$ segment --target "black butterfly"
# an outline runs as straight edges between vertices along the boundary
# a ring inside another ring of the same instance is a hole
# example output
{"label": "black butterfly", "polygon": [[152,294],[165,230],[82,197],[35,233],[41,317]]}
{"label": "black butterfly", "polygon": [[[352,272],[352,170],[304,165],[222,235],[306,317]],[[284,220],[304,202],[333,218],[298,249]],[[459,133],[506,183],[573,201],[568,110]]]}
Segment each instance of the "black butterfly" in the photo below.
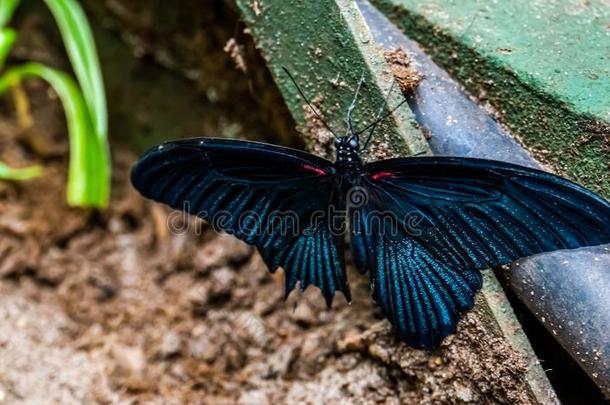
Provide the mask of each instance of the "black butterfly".
{"label": "black butterfly", "polygon": [[[344,262],[345,223],[347,218],[354,261],[360,273],[370,272],[370,284],[373,298],[393,324],[400,339],[416,347],[433,348],[454,330],[461,314],[473,307],[475,294],[482,284],[480,270],[512,262],[519,258],[543,252],[610,243],[610,203],[579,185],[549,173],[502,162],[460,157],[418,157],[391,159],[364,164],[360,156],[359,131],[353,131],[350,117],[348,121],[350,135],[336,138],[336,162],[332,162],[302,151],[263,143],[223,139],[201,138],[181,140],[165,143],[146,152],[132,169],[131,182],[144,196],[199,216],[250,244],[256,245],[270,269],[284,268],[287,295],[299,281],[301,290],[312,284],[320,288],[329,306],[337,289],[351,300]],[[365,145],[369,143],[374,127],[370,125],[371,131]]]}

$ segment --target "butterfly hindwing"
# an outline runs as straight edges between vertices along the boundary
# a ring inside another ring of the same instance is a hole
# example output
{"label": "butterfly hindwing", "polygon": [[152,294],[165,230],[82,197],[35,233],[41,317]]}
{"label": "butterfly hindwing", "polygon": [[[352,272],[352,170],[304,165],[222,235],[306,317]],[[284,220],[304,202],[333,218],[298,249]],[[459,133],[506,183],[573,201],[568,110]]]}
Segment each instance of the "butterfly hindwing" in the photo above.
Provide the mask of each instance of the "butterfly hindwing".
{"label": "butterfly hindwing", "polygon": [[[366,164],[362,187],[367,190],[368,200],[363,206],[351,209],[352,245],[356,263],[361,272],[370,271],[373,296],[395,326],[402,339],[418,347],[434,347],[445,336],[454,330],[459,314],[471,308],[475,294],[482,284],[478,270],[512,262],[521,257],[549,251],[610,243],[610,204],[581,186],[549,173],[501,162],[464,158],[442,157],[421,158],[393,159]],[[367,213],[392,213],[392,219],[367,220]]]}
{"label": "butterfly hindwing", "polygon": [[382,188],[377,187],[373,182],[365,186],[367,193],[367,200],[362,205],[350,208],[352,250],[356,265],[362,273],[369,271],[373,299],[377,303],[394,326],[400,339],[416,347],[429,348],[437,346],[443,338],[454,331],[459,315],[473,308],[475,295],[482,285],[482,278],[480,272],[470,269],[456,269],[446,264],[420,240],[416,238],[410,224],[395,214],[406,208],[402,201],[399,208],[388,202],[388,197]]}
{"label": "butterfly hindwing", "polygon": [[[337,272],[332,269],[345,269],[344,254],[344,234],[327,220],[320,218],[320,220],[313,220],[293,242],[280,248],[265,248],[259,249],[263,257],[273,271],[280,266],[286,270],[286,296],[294,289],[296,282],[300,282],[301,292],[310,284],[320,286],[328,306],[330,307],[332,297],[331,292],[338,288],[343,292],[347,300],[352,301],[345,272]],[[335,199],[330,199],[329,204],[338,210],[342,205],[342,200],[338,194]]]}
{"label": "butterfly hindwing", "polygon": [[287,295],[299,280],[303,290],[308,284],[318,285],[329,305],[336,290],[341,290],[349,300],[350,295],[345,274],[342,238],[334,237],[327,220],[314,213],[324,211],[337,200],[338,181],[334,165],[329,161],[301,151],[262,143],[210,138],[195,138],[165,143],[146,152],[133,168],[131,177],[134,187],[144,196],[198,216],[208,221],[217,229],[223,230],[258,248],[272,272],[281,266],[285,271]]}

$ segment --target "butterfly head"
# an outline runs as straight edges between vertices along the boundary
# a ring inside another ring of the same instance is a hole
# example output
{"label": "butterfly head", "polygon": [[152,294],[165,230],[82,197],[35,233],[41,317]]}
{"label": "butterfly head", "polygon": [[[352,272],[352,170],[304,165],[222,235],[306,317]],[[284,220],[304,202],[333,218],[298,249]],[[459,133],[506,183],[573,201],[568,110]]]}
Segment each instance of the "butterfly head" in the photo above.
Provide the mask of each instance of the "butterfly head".
{"label": "butterfly head", "polygon": [[358,136],[354,134],[351,135],[339,137],[335,139],[335,146],[338,151],[342,150],[343,151],[352,150],[350,151],[358,152],[360,148]]}
{"label": "butterfly head", "polygon": [[340,137],[336,138],[335,142],[336,152],[336,162],[338,163],[351,165],[353,164],[357,164],[360,162],[359,153],[360,148],[358,136],[353,134],[352,135]]}

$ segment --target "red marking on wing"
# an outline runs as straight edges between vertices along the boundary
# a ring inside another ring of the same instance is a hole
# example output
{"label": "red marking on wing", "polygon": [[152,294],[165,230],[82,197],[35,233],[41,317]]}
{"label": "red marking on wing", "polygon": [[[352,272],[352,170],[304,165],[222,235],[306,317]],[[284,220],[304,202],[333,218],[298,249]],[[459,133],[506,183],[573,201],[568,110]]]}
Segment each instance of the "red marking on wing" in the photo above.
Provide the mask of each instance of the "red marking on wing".
{"label": "red marking on wing", "polygon": [[388,178],[393,178],[397,176],[392,172],[386,171],[382,171],[371,175],[371,179],[375,181],[385,178],[390,177]]}
{"label": "red marking on wing", "polygon": [[321,176],[326,175],[326,172],[322,169],[318,167],[313,166],[309,164],[304,164],[300,167],[305,171],[316,174],[316,175]]}

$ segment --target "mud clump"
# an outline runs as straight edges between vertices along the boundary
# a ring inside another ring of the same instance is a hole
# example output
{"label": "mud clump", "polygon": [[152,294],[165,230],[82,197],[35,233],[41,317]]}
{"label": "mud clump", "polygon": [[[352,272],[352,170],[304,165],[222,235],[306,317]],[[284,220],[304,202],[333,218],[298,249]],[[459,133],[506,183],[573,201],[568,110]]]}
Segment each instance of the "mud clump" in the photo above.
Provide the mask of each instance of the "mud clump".
{"label": "mud clump", "polygon": [[435,352],[428,352],[412,349],[404,345],[396,344],[393,333],[386,322],[379,322],[364,332],[359,334],[352,331],[336,342],[338,351],[343,354],[358,353],[363,357],[372,359],[395,370],[400,370],[400,379],[407,381],[410,388],[404,397],[407,403],[475,403],[504,402],[524,404],[533,403],[526,391],[514,390],[521,385],[528,367],[524,358],[513,350],[508,343],[496,337],[485,328],[481,321],[478,308],[465,316],[459,324],[458,333],[447,338]]}
{"label": "mud clump", "polygon": [[411,60],[407,53],[401,48],[397,48],[391,51],[389,50],[384,52],[384,57],[386,61],[390,66],[393,75],[402,93],[406,95],[411,93],[416,89],[423,77],[423,75],[416,71],[412,64]]}

